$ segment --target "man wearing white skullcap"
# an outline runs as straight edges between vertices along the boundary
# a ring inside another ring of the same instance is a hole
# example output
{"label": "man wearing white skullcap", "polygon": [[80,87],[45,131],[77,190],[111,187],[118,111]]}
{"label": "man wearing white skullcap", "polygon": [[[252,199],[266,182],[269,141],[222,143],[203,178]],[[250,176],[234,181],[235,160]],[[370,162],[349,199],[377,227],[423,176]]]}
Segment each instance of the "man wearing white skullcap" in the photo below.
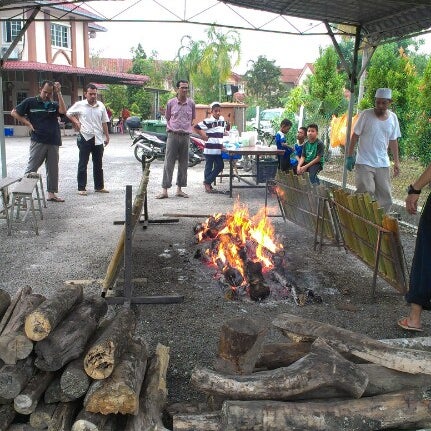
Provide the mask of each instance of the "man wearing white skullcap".
{"label": "man wearing white skullcap", "polygon": [[[398,139],[401,135],[397,115],[388,109],[392,102],[392,92],[390,88],[378,88],[375,94],[375,107],[361,112],[355,125],[346,159],[346,168],[350,171],[356,166],[355,174],[356,192],[361,193],[369,192],[388,213],[392,204],[392,196],[391,191],[389,149],[393,155],[394,167],[394,176],[399,175],[399,164]],[[354,154],[355,147],[358,142],[356,161]]]}

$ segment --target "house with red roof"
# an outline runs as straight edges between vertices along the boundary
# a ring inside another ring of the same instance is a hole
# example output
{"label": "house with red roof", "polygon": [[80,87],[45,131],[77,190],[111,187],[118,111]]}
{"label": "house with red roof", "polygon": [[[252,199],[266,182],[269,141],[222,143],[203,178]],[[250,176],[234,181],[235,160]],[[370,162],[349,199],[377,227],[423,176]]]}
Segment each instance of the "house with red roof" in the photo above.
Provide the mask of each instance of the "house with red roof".
{"label": "house with red roof", "polygon": [[67,106],[82,98],[84,88],[88,83],[111,84],[120,84],[145,86],[150,79],[146,76],[128,73],[126,68],[116,71],[91,67],[89,51],[89,40],[99,33],[103,34],[107,30],[96,22],[104,18],[76,4],[54,0],[37,0],[32,3],[32,7],[24,8],[19,6],[0,9],[0,29],[1,35],[0,42],[1,70],[3,82],[3,103],[5,114],[5,124],[19,127],[8,113],[25,98],[39,93],[40,82],[47,79],[61,82],[64,100]]}
{"label": "house with red roof", "polygon": [[294,88],[303,84],[306,78],[314,73],[314,67],[312,63],[306,63],[303,68],[298,69],[292,68],[281,68],[281,75],[280,79],[284,85],[285,84],[288,89]]}

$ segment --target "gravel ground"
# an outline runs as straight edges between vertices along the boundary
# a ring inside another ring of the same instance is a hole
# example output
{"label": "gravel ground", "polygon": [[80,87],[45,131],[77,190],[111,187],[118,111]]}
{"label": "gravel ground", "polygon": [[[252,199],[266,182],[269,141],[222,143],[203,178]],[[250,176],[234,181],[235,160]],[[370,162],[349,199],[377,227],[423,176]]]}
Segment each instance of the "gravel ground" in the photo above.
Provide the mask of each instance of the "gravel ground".
{"label": "gravel ground", "polygon": [[[291,313],[329,323],[377,338],[413,337],[397,327],[396,320],[408,311],[402,297],[382,280],[378,280],[376,299],[371,296],[372,271],[353,256],[336,247],[324,247],[321,253],[313,251],[313,236],[299,227],[278,217],[271,218],[278,238],[284,245],[289,276],[300,289],[309,289],[322,298],[322,302],[299,307],[289,298],[270,298],[257,304],[249,299],[228,300],[215,277],[215,270],[205,265],[194,255],[204,247],[194,241],[193,227],[205,217],[191,217],[231,211],[235,200],[223,194],[204,194],[202,185],[203,164],[189,169],[189,199],[177,198],[172,193],[169,199],[155,200],[155,195],[160,192],[162,161],[152,163],[148,193],[149,216],[151,221],[182,215],[176,224],[150,224],[146,230],[137,225],[133,242],[133,278],[147,278],[147,283],[133,285],[134,296],[168,295],[183,295],[185,301],[175,304],[134,305],[139,321],[136,331],[146,339],[152,351],[159,342],[171,347],[171,358],[168,373],[169,402],[203,400],[203,395],[196,392],[189,384],[190,373],[195,365],[211,366],[214,361],[221,324],[234,317],[245,316],[266,322],[269,328],[271,320],[280,313]],[[105,184],[111,194],[93,194],[90,167],[89,196],[77,196],[76,179],[78,152],[74,137],[65,137],[60,152],[60,195],[66,199],[65,203],[48,203],[43,220],[39,222],[40,236],[35,236],[30,218],[24,223],[14,223],[12,236],[8,236],[5,220],[0,221],[0,288],[14,294],[18,289],[28,285],[36,292],[49,296],[68,280],[96,280],[85,287],[85,293],[101,293],[101,283],[123,227],[113,223],[124,219],[125,185],[131,184],[135,191],[140,181],[141,167],[134,158],[129,136],[114,134],[104,156]],[[8,176],[20,176],[25,168],[28,152],[28,138],[6,138]],[[265,197],[263,189],[239,190],[239,200],[254,215],[263,204]],[[402,232],[402,241],[407,261],[410,266],[414,245],[414,231]],[[281,338],[275,330],[269,329],[268,340],[276,340]],[[424,318],[425,336],[429,334],[430,318],[428,314]],[[269,203],[275,215],[277,207],[274,197],[270,197]],[[227,184],[223,183],[218,187],[227,189]]]}

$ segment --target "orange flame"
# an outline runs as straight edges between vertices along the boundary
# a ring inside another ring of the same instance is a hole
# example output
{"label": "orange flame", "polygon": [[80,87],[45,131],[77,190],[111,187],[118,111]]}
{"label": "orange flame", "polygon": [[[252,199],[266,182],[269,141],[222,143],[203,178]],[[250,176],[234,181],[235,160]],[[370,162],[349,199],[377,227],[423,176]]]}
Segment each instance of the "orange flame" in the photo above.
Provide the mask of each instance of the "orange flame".
{"label": "orange flame", "polygon": [[[224,268],[228,266],[236,268],[244,277],[245,269],[245,264],[244,253],[247,253],[247,259],[255,262],[261,261],[264,272],[272,269],[274,265],[271,259],[271,254],[276,253],[283,248],[281,244],[275,242],[274,229],[263,207],[254,217],[250,218],[248,210],[237,201],[234,206],[233,212],[226,214],[226,220],[223,227],[213,239],[213,247],[205,251],[210,257],[213,264]],[[197,235],[199,241],[203,241],[205,236],[201,230]],[[212,219],[220,220],[221,214],[216,214]],[[204,229],[209,226],[208,220],[202,225]]]}

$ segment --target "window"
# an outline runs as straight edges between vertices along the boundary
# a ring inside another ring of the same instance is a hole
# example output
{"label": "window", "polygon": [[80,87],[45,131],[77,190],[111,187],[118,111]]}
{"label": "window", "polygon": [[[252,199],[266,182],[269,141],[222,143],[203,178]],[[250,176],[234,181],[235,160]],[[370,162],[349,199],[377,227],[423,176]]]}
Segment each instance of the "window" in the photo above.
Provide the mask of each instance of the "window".
{"label": "window", "polygon": [[17,92],[17,104],[21,103],[22,101],[28,97],[27,94],[27,92]]}
{"label": "window", "polygon": [[12,43],[21,30],[22,28],[22,21],[20,20],[8,20],[3,23],[4,25],[3,30],[3,41],[7,43]]}
{"label": "window", "polygon": [[70,48],[70,27],[64,25],[52,23],[51,26],[51,45],[54,46],[64,48]]}

